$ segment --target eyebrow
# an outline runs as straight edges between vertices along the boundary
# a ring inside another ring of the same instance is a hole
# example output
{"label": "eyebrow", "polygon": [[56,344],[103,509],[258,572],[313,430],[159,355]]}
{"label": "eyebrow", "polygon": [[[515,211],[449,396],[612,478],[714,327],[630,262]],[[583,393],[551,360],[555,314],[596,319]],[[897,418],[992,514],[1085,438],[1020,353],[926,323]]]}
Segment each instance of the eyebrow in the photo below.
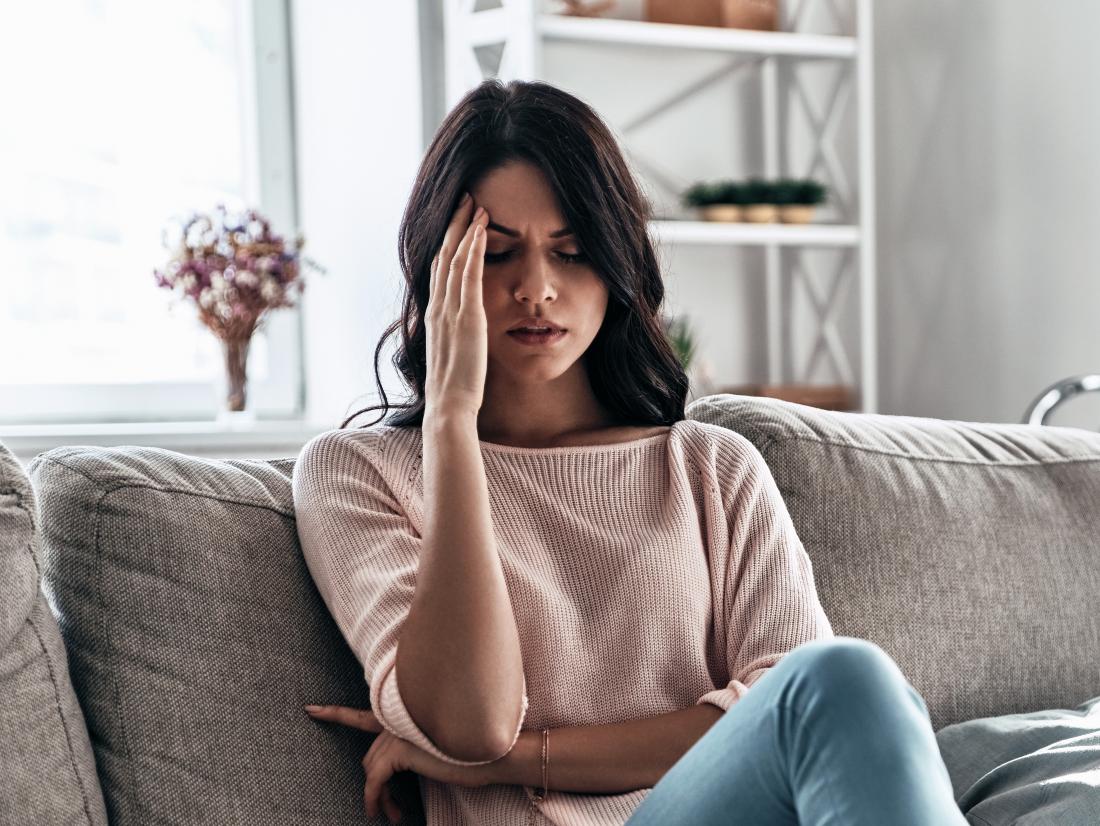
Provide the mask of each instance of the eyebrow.
{"label": "eyebrow", "polygon": [[[519,233],[517,230],[500,225],[489,220],[488,228],[512,237],[519,237]],[[567,226],[549,233],[549,238],[557,238],[572,235],[571,229]]]}

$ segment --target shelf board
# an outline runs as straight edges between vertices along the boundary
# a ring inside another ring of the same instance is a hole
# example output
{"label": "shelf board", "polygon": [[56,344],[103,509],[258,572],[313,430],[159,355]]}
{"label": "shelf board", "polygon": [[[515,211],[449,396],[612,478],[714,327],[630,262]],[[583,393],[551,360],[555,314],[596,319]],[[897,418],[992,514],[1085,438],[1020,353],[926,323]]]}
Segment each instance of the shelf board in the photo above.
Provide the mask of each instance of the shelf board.
{"label": "shelf board", "polygon": [[603,18],[588,18],[554,14],[541,14],[536,16],[537,33],[548,39],[567,41],[595,41],[611,44],[646,46],[815,58],[855,58],[857,54],[857,41],[855,37],[788,32],[777,32],[707,26],[701,26]]}
{"label": "shelf board", "polygon": [[658,240],[664,242],[696,244],[750,244],[816,246],[856,246],[860,238],[859,227],[853,225],[825,224],[742,223],[681,220],[654,220],[648,224]]}

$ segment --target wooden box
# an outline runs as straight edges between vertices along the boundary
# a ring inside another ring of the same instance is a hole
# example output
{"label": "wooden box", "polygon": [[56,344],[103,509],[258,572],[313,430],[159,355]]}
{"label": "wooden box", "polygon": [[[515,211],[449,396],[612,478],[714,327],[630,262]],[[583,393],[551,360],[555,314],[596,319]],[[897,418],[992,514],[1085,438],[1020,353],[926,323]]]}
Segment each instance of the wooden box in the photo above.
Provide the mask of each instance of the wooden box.
{"label": "wooden box", "polygon": [[671,23],[775,31],[778,27],[778,0],[645,0],[644,19],[650,22]]}
{"label": "wooden box", "polygon": [[824,409],[842,411],[856,411],[856,402],[854,388],[846,385],[773,384],[745,384],[721,388],[716,392],[732,394],[769,397]]}

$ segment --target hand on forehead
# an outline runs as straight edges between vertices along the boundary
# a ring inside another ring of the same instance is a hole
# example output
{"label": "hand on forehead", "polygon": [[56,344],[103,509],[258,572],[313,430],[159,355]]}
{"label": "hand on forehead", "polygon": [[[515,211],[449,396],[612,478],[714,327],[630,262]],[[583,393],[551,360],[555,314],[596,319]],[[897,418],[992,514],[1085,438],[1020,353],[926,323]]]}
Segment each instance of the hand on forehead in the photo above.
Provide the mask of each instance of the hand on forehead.
{"label": "hand on forehead", "polygon": [[512,162],[490,171],[470,189],[475,206],[483,206],[489,214],[488,232],[505,237],[539,240],[567,237],[571,229],[567,226],[552,188],[542,171],[527,162]]}

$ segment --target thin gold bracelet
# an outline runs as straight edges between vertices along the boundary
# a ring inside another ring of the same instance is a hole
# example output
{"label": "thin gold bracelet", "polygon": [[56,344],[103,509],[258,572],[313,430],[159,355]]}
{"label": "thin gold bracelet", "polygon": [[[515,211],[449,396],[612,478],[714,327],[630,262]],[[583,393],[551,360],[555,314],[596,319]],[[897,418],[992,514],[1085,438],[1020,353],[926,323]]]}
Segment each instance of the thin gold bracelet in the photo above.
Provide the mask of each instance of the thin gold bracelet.
{"label": "thin gold bracelet", "polygon": [[549,729],[542,729],[542,755],[541,759],[542,771],[542,793],[534,792],[531,802],[530,822],[533,826],[536,822],[539,803],[546,799],[548,788],[548,747]]}

